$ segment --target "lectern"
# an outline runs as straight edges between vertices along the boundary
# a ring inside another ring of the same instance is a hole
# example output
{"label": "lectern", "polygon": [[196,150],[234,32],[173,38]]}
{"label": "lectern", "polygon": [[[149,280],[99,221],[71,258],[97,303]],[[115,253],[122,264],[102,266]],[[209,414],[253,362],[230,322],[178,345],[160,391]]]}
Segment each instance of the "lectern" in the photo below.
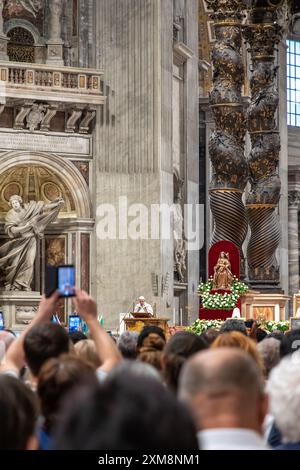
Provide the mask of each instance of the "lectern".
{"label": "lectern", "polygon": [[167,335],[168,331],[168,324],[169,318],[153,317],[142,317],[136,318],[132,317],[130,318],[124,318],[124,320],[126,327],[126,331],[130,331],[141,332],[144,327],[147,326],[157,326],[161,328]]}

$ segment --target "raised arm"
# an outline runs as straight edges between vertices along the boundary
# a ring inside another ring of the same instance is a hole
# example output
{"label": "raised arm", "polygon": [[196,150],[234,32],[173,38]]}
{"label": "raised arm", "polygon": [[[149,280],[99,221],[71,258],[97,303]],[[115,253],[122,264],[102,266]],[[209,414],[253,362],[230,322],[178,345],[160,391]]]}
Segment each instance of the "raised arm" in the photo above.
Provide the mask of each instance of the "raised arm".
{"label": "raised arm", "polygon": [[26,335],[35,325],[49,321],[56,310],[57,310],[59,298],[59,294],[56,292],[49,298],[43,297],[40,303],[38,311],[36,315],[28,327],[24,331],[19,338],[14,341],[8,350],[6,354],[0,367],[0,373],[7,371],[12,371],[18,374],[24,365],[25,356],[24,353],[24,339]]}
{"label": "raised arm", "polygon": [[97,306],[95,300],[88,294],[84,291],[76,289],[76,296],[74,299],[76,310],[80,316],[87,324],[90,331],[91,338],[94,340],[99,358],[102,364],[99,370],[107,372],[111,371],[121,360],[121,356],[115,343],[109,335],[100,325],[98,319]]}
{"label": "raised arm", "polygon": [[44,206],[44,211],[50,211],[59,207],[62,207],[64,204],[64,200],[62,198],[58,198],[51,202],[52,203],[46,204]]}

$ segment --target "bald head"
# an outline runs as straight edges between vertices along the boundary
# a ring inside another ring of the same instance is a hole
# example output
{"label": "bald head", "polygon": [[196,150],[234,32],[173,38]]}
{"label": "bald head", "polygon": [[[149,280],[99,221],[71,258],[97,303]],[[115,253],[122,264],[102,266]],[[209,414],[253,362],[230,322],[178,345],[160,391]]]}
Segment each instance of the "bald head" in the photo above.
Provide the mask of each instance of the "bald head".
{"label": "bald head", "polygon": [[252,392],[262,392],[263,383],[260,372],[252,358],[246,353],[236,348],[222,348],[214,350],[208,350],[195,355],[187,363],[181,376],[180,387],[181,392],[190,395],[198,393],[208,393],[211,395],[225,393],[234,390],[239,390],[248,394]]}
{"label": "bald head", "polygon": [[[261,425],[263,411],[257,409],[263,396],[263,380],[260,370],[249,354],[236,348],[222,348],[200,352],[193,356],[184,367],[180,379],[179,396],[188,403],[197,419],[199,427],[247,427],[258,430]],[[258,413],[254,417],[256,409]]]}

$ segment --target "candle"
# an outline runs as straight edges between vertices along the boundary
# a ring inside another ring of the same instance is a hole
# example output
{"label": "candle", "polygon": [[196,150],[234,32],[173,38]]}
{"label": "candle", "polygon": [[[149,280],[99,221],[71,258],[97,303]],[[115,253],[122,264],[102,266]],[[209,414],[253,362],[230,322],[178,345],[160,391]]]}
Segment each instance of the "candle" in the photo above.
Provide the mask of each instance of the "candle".
{"label": "candle", "polygon": [[181,307],[180,312],[180,326],[184,325],[183,324],[183,312]]}
{"label": "candle", "polygon": [[275,321],[278,321],[276,322],[280,321],[280,307],[277,303],[274,308],[274,311]]}
{"label": "candle", "polygon": [[174,307],[173,310],[173,325],[176,326],[176,311]]}

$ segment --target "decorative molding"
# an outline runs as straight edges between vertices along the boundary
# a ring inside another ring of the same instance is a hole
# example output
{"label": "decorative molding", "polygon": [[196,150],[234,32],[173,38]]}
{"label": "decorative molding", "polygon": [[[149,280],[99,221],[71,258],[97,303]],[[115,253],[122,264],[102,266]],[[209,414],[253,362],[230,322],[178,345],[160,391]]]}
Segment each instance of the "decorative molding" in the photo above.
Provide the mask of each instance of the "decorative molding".
{"label": "decorative molding", "polygon": [[41,122],[40,130],[43,131],[49,131],[52,119],[54,118],[57,113],[58,109],[58,105],[56,104],[52,104],[47,106],[47,111],[43,118]]}
{"label": "decorative molding", "polygon": [[90,127],[91,122],[93,121],[96,115],[96,110],[92,109],[88,109],[86,112],[84,117],[80,123],[79,128],[79,133],[84,134],[85,134],[89,133]]}
{"label": "decorative molding", "polygon": [[83,109],[77,108],[75,108],[71,110],[71,112],[70,116],[67,121],[66,124],[65,132],[70,133],[74,133],[76,129],[76,126],[83,113]]}
{"label": "decorative molding", "polygon": [[182,42],[179,42],[174,44],[173,49],[174,63],[179,66],[183,65],[186,61],[190,59],[195,55],[193,51],[187,46]]}
{"label": "decorative molding", "polygon": [[[18,165],[35,165],[49,170],[59,175],[63,183],[69,190],[75,205],[76,218],[81,219],[91,219],[92,211],[92,207],[89,188],[81,174],[71,161],[65,158],[61,157],[54,153],[28,151],[28,152],[23,151],[15,152],[9,152],[1,156],[0,163],[0,173],[1,175],[8,170],[15,168]],[[74,221],[75,225],[78,222]]]}
{"label": "decorative molding", "polygon": [[29,21],[25,19],[18,18],[14,18],[9,20],[5,22],[4,27],[4,31],[6,35],[13,29],[19,27],[23,28],[30,32],[33,37],[35,46],[44,46],[45,48],[45,39],[41,36],[39,31],[37,27],[35,26]]}
{"label": "decorative molding", "polygon": [[16,99],[35,100],[90,105],[94,107],[105,103],[105,99],[103,93],[101,81],[103,73],[98,70],[79,68],[51,66],[43,64],[31,64],[12,62],[6,62],[0,61],[0,77],[2,85],[5,89],[5,99]]}

